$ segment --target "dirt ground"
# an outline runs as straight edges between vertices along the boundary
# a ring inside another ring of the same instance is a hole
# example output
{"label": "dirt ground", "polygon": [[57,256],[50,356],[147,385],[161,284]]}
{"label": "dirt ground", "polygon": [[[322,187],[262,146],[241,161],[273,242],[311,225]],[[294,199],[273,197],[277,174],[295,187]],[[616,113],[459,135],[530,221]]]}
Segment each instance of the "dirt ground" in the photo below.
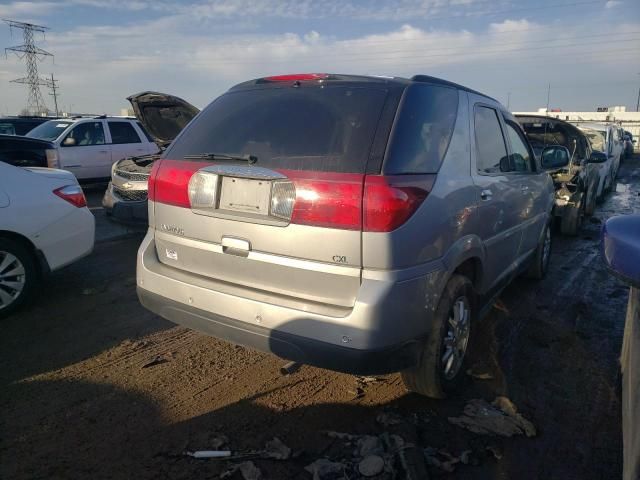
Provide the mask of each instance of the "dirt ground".
{"label": "dirt ground", "polygon": [[[254,459],[266,479],[312,479],[303,467],[322,457],[345,462],[345,470],[331,478],[358,478],[351,468],[354,446],[326,434],[327,430],[360,435],[396,434],[421,448],[432,447],[456,455],[471,449],[469,464],[457,464],[453,473],[430,465],[428,477],[476,479],[611,479],[621,477],[621,436],[617,357],[620,349],[628,289],[606,272],[598,253],[600,222],[612,214],[640,212],[640,157],[622,164],[618,187],[576,239],[556,236],[549,275],[540,284],[519,278],[508,288],[477,330],[473,371],[490,374],[491,380],[469,378],[461,396],[438,402],[407,393],[398,375],[381,376],[372,382],[307,366],[287,378],[278,374],[283,360],[211,338],[171,324],[140,307],[135,292],[135,255],[141,236],[99,243],[91,256],[53,275],[43,286],[41,296],[31,307],[3,321],[0,342],[0,479],[184,479],[217,478],[234,463],[224,460],[199,460],[181,455],[185,451],[217,448],[219,435],[226,435],[231,451],[258,450],[276,436],[294,451],[290,459]],[[537,436],[504,438],[475,434],[449,423],[447,417],[460,415],[468,399],[483,398],[490,401],[500,394],[508,397],[537,428]],[[389,471],[375,478],[393,478]],[[240,471],[227,478],[242,478]],[[400,468],[395,478],[404,478]]]}

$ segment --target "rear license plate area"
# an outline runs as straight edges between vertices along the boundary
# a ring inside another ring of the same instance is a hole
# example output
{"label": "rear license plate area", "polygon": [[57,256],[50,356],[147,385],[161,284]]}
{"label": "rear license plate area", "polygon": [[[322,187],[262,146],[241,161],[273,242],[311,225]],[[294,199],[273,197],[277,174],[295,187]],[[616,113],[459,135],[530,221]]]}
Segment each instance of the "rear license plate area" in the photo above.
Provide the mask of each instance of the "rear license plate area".
{"label": "rear license plate area", "polygon": [[221,183],[220,198],[218,208],[222,210],[268,216],[270,203],[271,185],[271,181],[238,178],[234,177],[223,177]]}

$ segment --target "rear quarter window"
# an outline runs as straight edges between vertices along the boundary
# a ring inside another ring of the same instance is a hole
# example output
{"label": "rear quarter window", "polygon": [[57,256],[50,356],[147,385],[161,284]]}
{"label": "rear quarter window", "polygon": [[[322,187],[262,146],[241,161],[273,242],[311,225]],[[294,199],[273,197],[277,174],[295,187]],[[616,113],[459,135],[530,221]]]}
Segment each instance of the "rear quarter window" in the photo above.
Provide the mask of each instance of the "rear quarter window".
{"label": "rear quarter window", "polygon": [[457,89],[427,84],[414,84],[408,87],[401,104],[399,115],[394,126],[384,169],[385,173],[394,174],[421,173],[437,173],[448,148],[453,132],[457,115],[459,97]]}
{"label": "rear quarter window", "polygon": [[350,173],[364,173],[377,127],[388,91],[382,88],[353,86],[326,86],[274,87],[230,92],[220,97],[205,109],[182,133],[166,151],[165,157],[179,160],[186,156],[207,153],[222,153],[232,155],[255,155],[258,159],[258,167]]}

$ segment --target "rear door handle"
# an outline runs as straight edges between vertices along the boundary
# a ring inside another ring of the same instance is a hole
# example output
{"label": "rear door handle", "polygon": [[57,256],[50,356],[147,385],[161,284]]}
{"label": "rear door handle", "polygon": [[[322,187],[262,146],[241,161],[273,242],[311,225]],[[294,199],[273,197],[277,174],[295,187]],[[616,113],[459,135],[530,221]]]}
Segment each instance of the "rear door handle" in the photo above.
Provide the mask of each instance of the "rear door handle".
{"label": "rear door handle", "polygon": [[101,153],[105,153],[105,154],[110,152],[106,151],[108,150],[102,150],[98,152]]}
{"label": "rear door handle", "polygon": [[491,200],[492,196],[492,191],[488,189],[486,189],[481,192],[480,196],[483,201],[486,201]]}

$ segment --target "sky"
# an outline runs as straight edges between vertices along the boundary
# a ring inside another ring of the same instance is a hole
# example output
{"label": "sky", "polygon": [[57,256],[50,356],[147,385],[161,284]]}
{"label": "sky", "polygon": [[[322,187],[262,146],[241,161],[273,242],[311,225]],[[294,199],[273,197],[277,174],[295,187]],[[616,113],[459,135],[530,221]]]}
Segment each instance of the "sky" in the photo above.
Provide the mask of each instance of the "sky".
{"label": "sky", "polygon": [[[590,111],[600,106],[624,105],[634,110],[640,86],[640,1],[636,0],[399,0],[73,0],[18,1],[0,0],[0,18],[39,24],[49,28],[45,35],[36,34],[37,45],[55,55],[39,62],[39,73],[59,79],[61,109],[72,112],[117,114],[129,105],[125,97],[140,91],[153,90],[178,95],[201,109],[233,85],[248,79],[277,74],[303,72],[368,74],[410,77],[415,74],[427,74],[460,83],[494,97],[515,112],[545,107],[550,83],[549,107],[570,111]],[[26,87],[8,81],[25,76],[25,65],[11,52],[0,58],[0,114],[17,114],[26,104]],[[1,22],[0,27],[0,48],[22,44],[22,33]],[[50,108],[54,104],[45,87],[42,92]]]}

